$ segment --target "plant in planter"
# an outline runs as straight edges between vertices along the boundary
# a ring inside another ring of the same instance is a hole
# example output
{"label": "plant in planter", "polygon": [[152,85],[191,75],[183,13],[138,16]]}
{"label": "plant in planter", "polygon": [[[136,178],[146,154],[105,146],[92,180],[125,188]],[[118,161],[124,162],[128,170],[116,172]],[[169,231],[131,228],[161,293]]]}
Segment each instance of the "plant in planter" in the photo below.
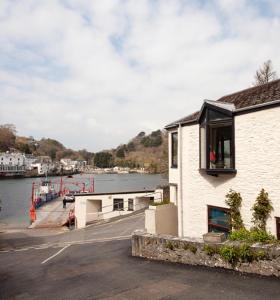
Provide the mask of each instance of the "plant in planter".
{"label": "plant in planter", "polygon": [[273,208],[272,204],[268,196],[268,193],[263,189],[262,189],[259,194],[252,208],[253,213],[253,217],[252,221],[254,225],[254,229],[257,230],[266,232],[266,227],[267,219],[269,218]]}
{"label": "plant in planter", "polygon": [[230,208],[230,216],[232,228],[235,230],[239,230],[244,228],[244,226],[240,211],[240,209],[242,202],[242,198],[240,194],[235,191],[231,189],[230,189],[229,193],[226,196],[226,198],[225,202]]}

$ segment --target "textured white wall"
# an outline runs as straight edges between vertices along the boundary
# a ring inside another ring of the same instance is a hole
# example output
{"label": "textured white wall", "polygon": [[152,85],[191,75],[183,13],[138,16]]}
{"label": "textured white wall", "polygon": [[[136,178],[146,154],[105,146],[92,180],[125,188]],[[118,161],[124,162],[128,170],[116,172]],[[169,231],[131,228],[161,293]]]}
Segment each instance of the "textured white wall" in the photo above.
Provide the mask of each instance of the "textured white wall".
{"label": "textured white wall", "polygon": [[[280,217],[280,132],[279,128],[280,118],[280,108],[278,107],[235,117],[235,140],[236,162],[237,175],[219,175],[219,177],[214,177],[199,172],[199,125],[195,125],[183,127],[183,150],[182,159],[183,163],[182,182],[183,192],[182,196],[183,200],[183,216],[178,213],[179,225],[183,217],[183,236],[192,237],[200,237],[208,231],[207,218],[207,205],[226,207],[225,202],[225,195],[231,188],[242,194],[243,202],[241,213],[245,224],[248,228],[252,225],[251,220],[252,215],[251,208],[261,188],[263,188],[268,192],[274,207],[274,211],[270,219],[268,220],[267,229],[275,235],[276,231],[275,216]],[[170,171],[170,184],[179,179]]]}
{"label": "textured white wall", "polygon": [[[153,193],[148,192],[138,193],[103,195],[91,195],[85,194],[81,196],[75,196],[75,215],[77,219],[77,228],[84,228],[87,222],[96,219],[96,218],[90,208],[91,206],[86,204],[88,202],[101,201],[102,211],[103,212],[97,213],[99,219],[106,219],[123,215],[129,214],[133,212],[128,210],[128,199],[133,199],[134,211],[139,210],[144,208],[148,206],[150,201],[148,197],[156,197],[157,195]],[[124,211],[113,211],[113,205],[114,199],[124,199]]]}

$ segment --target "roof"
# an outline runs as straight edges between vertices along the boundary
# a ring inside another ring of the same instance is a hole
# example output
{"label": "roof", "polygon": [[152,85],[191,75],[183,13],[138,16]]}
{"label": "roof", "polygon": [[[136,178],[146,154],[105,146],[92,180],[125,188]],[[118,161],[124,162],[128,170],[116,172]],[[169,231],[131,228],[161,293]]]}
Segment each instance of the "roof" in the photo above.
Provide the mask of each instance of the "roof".
{"label": "roof", "polygon": [[[207,102],[212,102],[210,103],[220,107],[227,105],[225,104],[232,104],[236,110],[245,110],[246,108],[250,108],[264,104],[271,103],[280,100],[280,79],[265,84],[246,89],[224,96],[215,101],[209,100],[204,101]],[[196,123],[200,114],[200,110],[194,113],[174,122],[173,122],[165,127],[166,129],[178,126],[180,124],[187,124]]]}

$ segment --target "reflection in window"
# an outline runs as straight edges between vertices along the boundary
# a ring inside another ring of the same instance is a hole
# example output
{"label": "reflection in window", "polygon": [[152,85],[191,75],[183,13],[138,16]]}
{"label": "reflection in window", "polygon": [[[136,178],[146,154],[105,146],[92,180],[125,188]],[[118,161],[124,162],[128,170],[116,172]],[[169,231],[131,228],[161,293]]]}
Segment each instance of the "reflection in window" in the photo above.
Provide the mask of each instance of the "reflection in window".
{"label": "reflection in window", "polygon": [[230,223],[230,219],[229,210],[225,208],[216,207],[210,206],[208,206],[208,232],[222,232],[227,233],[229,232],[231,228]]}
{"label": "reflection in window", "polygon": [[232,157],[232,151],[231,147],[232,143],[232,125],[226,126],[216,125],[210,126],[209,125],[210,140],[209,151],[210,169],[229,169],[233,168]]}
{"label": "reflection in window", "polygon": [[214,172],[221,172],[224,170],[230,170],[234,171],[235,167],[234,160],[234,141],[233,116],[228,113],[222,113],[211,108],[206,107],[204,114],[200,120],[200,168],[208,170],[217,170]]}

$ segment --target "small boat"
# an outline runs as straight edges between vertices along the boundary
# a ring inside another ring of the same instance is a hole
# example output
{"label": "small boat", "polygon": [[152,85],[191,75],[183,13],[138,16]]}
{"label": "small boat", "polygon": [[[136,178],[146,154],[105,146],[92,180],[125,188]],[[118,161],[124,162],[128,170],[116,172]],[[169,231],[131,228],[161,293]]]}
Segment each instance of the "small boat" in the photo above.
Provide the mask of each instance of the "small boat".
{"label": "small boat", "polygon": [[67,178],[73,178],[73,176],[72,175],[68,175]]}

